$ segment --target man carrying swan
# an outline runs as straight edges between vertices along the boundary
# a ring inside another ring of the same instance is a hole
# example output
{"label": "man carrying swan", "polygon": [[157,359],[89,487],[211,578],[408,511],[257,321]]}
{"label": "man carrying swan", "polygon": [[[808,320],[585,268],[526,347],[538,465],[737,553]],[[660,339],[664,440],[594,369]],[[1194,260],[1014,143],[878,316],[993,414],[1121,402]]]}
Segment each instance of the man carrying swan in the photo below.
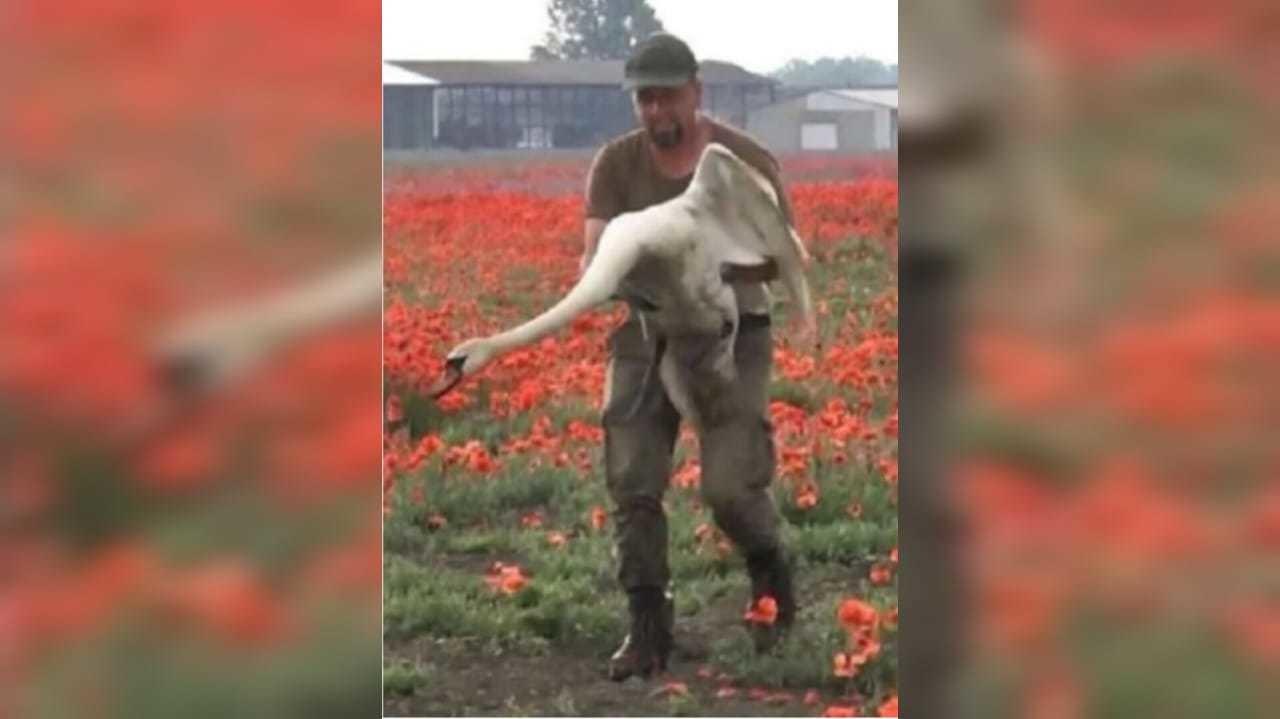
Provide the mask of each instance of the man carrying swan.
{"label": "man carrying swan", "polygon": [[776,460],[767,400],[773,353],[768,298],[763,282],[781,277],[808,338],[817,338],[803,266],[808,256],[791,226],[790,210],[773,157],[752,139],[700,113],[701,89],[695,57],[682,40],[660,33],[640,43],[626,66],[626,81],[641,128],[609,142],[596,156],[588,179],[584,252],[578,284],[559,303],[539,316],[507,332],[462,343],[449,353],[449,370],[439,392],[480,369],[500,353],[537,340],[568,324],[575,316],[615,296],[629,302],[629,319],[610,336],[603,411],[606,481],[614,505],[619,579],[629,598],[630,632],[609,663],[609,676],[616,680],[664,669],[673,645],[674,610],[667,557],[668,533],[662,502],[672,469],[672,455],[682,416],[693,424],[701,440],[702,496],[717,524],[744,555],[751,580],[751,602],[771,597],[777,608],[775,623],[751,625],[758,650],[767,650],[794,621],[796,607],[790,567],[779,538],[777,511],[768,492]]}
{"label": "man carrying swan", "polygon": [[[607,485],[615,505],[619,579],[629,598],[632,629],[610,662],[610,677],[620,680],[664,665],[672,644],[674,607],[668,588],[667,525],[661,501],[668,484],[680,416],[662,384],[644,381],[647,367],[659,341],[643,324],[643,302],[661,303],[661,298],[630,298],[631,317],[611,336],[603,418]],[[626,66],[624,87],[632,91],[633,107],[641,127],[608,143],[596,156],[588,179],[583,267],[591,260],[606,223],[621,213],[641,210],[680,195],[690,184],[695,166],[710,142],[723,145],[767,179],[788,226],[793,222],[774,157],[750,137],[700,113],[702,88],[694,55],[685,42],[662,32],[638,44]],[[774,444],[768,412],[768,394],[773,352],[768,297],[761,281],[775,278],[776,270],[731,285],[738,312],[732,357],[737,371],[733,382],[714,389],[734,401],[720,403],[733,415],[700,435],[702,494],[718,525],[744,555],[752,584],[752,600],[772,596],[779,608],[775,626],[754,626],[758,648],[765,649],[793,622],[796,610],[790,566],[779,539],[777,512],[767,491],[774,471]]]}

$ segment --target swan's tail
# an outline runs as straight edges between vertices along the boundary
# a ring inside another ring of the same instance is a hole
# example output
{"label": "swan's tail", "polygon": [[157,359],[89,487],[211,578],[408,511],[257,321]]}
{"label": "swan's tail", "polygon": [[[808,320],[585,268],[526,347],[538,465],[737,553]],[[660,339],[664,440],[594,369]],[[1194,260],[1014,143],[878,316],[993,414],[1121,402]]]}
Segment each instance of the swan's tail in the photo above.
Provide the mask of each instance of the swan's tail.
{"label": "swan's tail", "polygon": [[[631,407],[623,417],[623,421],[631,421],[637,414],[654,381],[667,348],[667,337],[663,334],[659,333],[656,339],[655,350],[642,378],[639,393],[633,401]],[[744,324],[755,327],[760,321],[754,317],[749,319],[740,318],[738,324],[726,319],[721,329],[719,336],[721,340],[730,337]],[[764,321],[767,325],[767,316]]]}

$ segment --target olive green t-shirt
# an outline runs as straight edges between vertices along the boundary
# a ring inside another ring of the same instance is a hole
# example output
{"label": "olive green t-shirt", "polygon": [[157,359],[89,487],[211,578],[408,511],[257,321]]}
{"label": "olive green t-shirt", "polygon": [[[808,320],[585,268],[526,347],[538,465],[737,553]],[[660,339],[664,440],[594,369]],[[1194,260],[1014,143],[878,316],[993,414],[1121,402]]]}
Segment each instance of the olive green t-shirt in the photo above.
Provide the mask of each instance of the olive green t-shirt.
{"label": "olive green t-shirt", "polygon": [[[647,135],[641,127],[607,143],[596,155],[588,175],[585,217],[608,221],[622,213],[637,211],[669,200],[683,193],[692,180],[693,172],[682,178],[668,178],[660,172],[653,161]],[[723,145],[766,177],[774,187],[788,222],[793,223],[791,207],[780,179],[779,164],[770,152],[747,134],[711,119],[711,141]],[[740,312],[748,314],[769,314],[769,301],[763,285],[758,283],[734,284]]]}

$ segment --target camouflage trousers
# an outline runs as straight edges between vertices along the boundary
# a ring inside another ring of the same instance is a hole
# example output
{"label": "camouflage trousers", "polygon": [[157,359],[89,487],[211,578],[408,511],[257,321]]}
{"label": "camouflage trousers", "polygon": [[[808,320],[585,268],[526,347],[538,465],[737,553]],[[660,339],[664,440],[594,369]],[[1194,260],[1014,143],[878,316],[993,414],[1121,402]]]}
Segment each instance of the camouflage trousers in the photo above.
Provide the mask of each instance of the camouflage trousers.
{"label": "camouflage trousers", "polygon": [[[715,371],[716,357],[727,365],[725,352],[717,350],[715,338],[666,338],[668,360],[682,375],[702,419],[699,429],[702,501],[711,509],[716,525],[747,555],[779,548],[778,515],[768,490],[775,468],[773,429],[768,413],[768,392],[772,362],[772,338],[767,316],[744,316],[733,342],[735,372]],[[645,333],[634,314],[611,335],[602,423],[605,435],[606,481],[613,503],[619,581],[625,590],[667,586],[669,581],[667,521],[662,503],[672,470],[672,456],[682,417],[655,369],[647,383],[644,378],[654,358],[658,339],[651,325]]]}

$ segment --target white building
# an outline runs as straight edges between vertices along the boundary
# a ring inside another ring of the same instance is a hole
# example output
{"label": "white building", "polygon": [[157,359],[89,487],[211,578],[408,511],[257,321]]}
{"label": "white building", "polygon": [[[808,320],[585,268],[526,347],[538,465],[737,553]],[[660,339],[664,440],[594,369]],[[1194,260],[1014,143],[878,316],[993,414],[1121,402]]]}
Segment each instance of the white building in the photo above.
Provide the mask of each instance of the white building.
{"label": "white building", "polygon": [[[622,88],[625,64],[621,61],[389,61],[383,63],[384,116],[384,147],[389,150],[470,149],[508,149],[591,148],[636,126],[630,96]],[[707,60],[701,63],[704,109],[737,126],[744,127],[750,109],[774,101],[777,82],[729,63]]]}
{"label": "white building", "polygon": [[897,149],[898,89],[894,88],[815,90],[749,112],[747,130],[775,152],[818,151],[853,152],[889,152]]}

